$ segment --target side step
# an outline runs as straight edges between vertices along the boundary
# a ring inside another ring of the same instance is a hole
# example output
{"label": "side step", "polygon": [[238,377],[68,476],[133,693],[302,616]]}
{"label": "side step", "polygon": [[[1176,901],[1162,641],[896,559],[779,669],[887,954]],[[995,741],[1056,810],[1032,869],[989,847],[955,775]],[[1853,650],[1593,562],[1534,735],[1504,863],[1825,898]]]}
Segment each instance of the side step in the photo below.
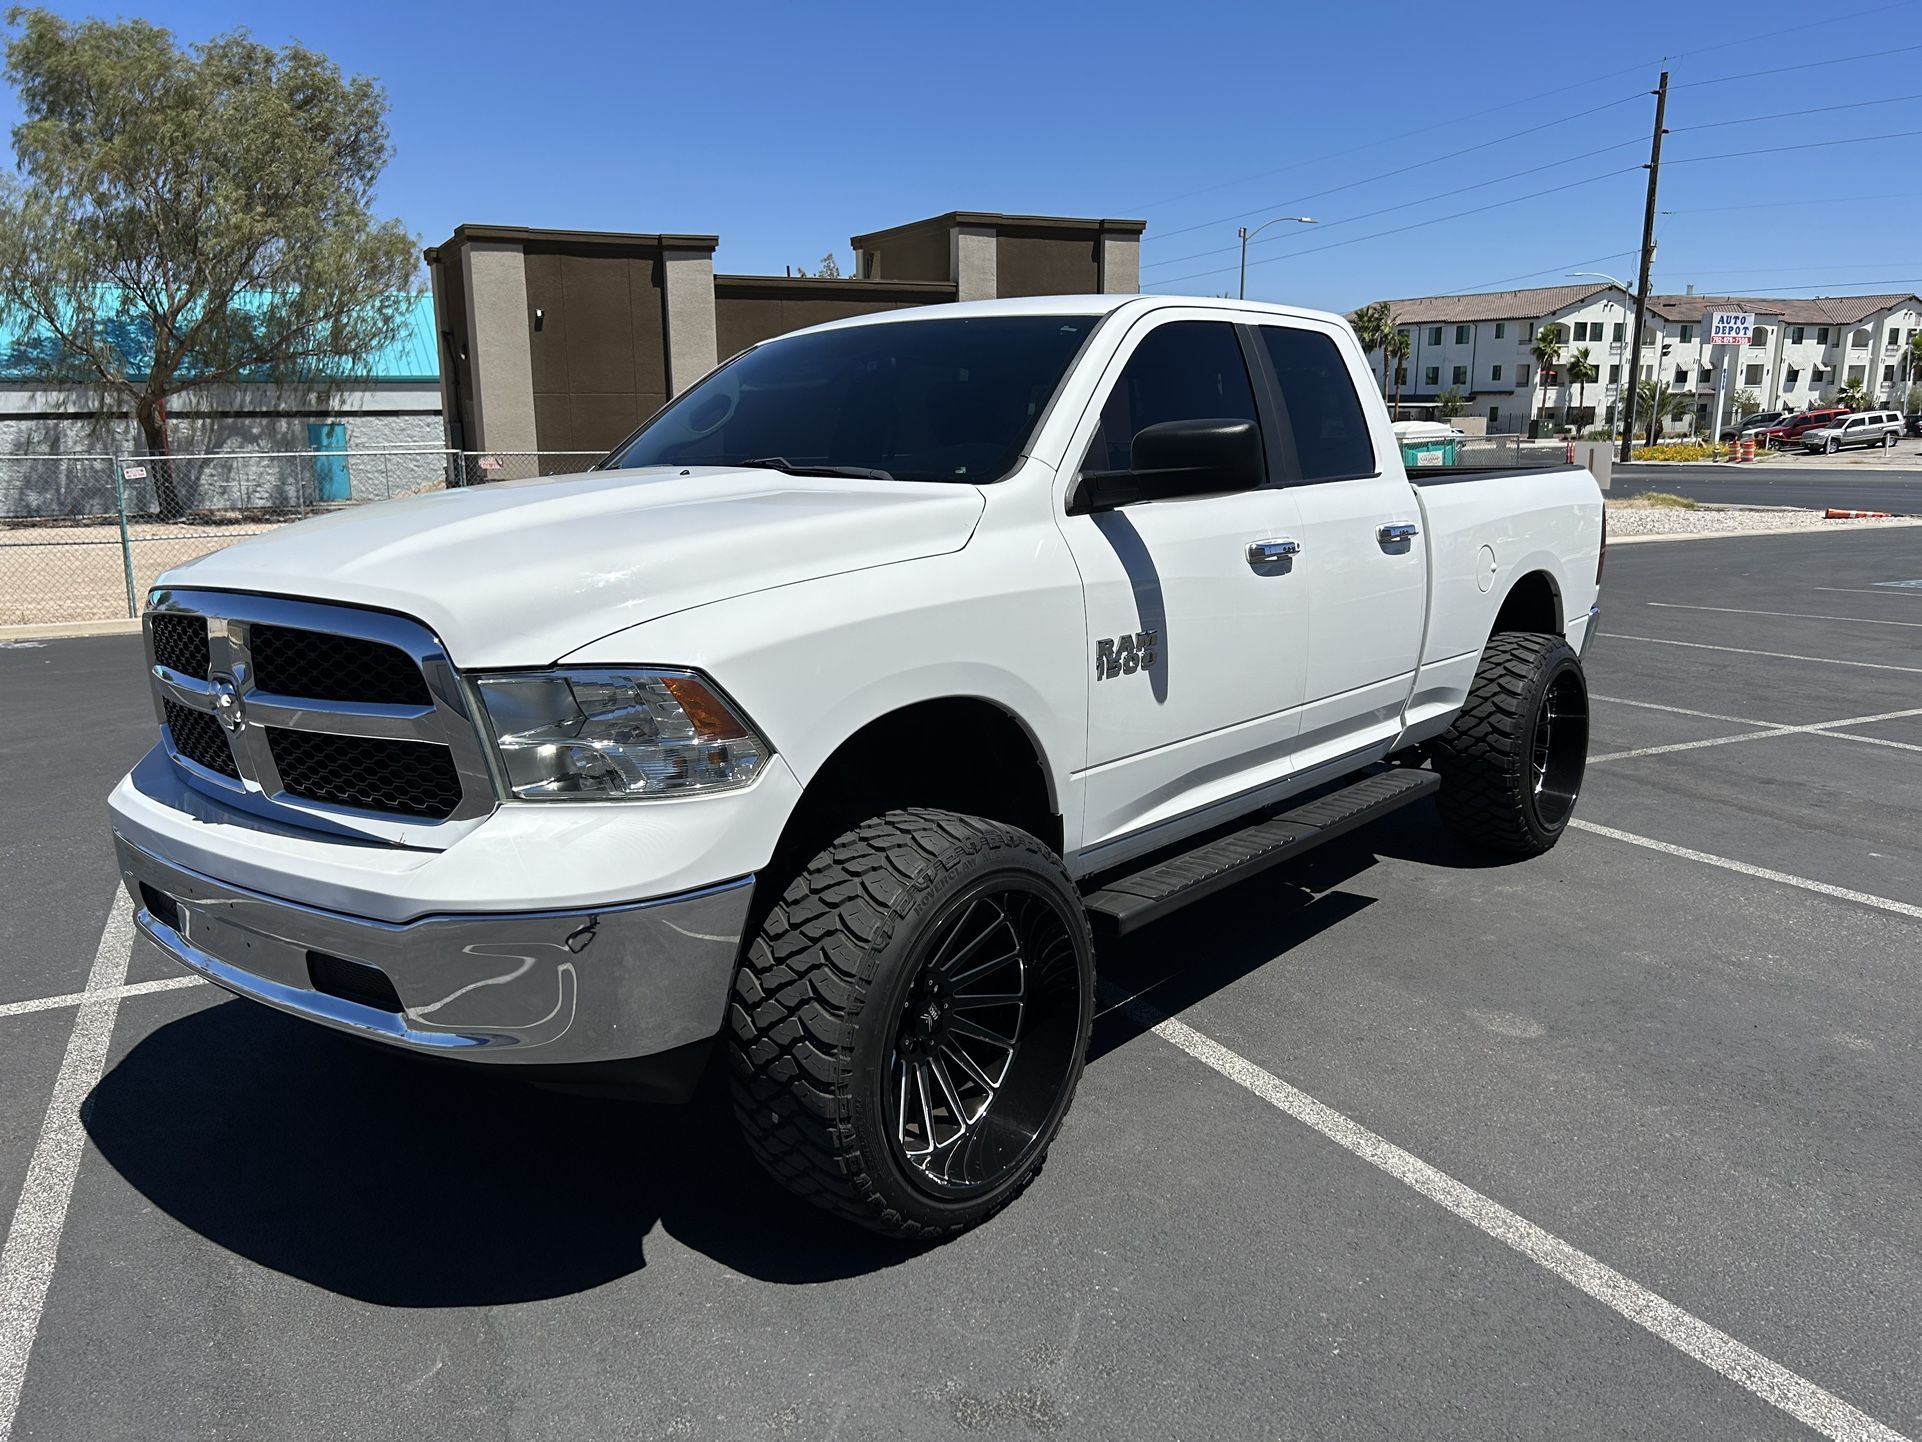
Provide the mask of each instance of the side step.
{"label": "side step", "polygon": [[1338,790],[1126,876],[1114,879],[1084,899],[1092,921],[1107,935],[1124,935],[1166,914],[1306,852],[1323,843],[1372,822],[1439,789],[1440,777],[1432,771],[1390,767],[1373,773]]}

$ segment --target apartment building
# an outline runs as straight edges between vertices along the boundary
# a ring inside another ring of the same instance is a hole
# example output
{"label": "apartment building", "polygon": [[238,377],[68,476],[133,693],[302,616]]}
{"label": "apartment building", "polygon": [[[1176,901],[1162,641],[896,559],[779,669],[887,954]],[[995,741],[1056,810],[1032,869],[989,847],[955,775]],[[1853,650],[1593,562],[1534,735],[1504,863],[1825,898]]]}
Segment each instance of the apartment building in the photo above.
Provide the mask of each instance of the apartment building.
{"label": "apartment building", "polygon": [[[1454,389],[1491,432],[1517,432],[1538,415],[1551,424],[1608,425],[1618,416],[1628,381],[1633,299],[1613,284],[1583,284],[1390,301],[1398,329],[1409,336],[1410,356],[1387,379],[1386,396],[1421,406]],[[1894,295],[1800,299],[1706,296],[1691,293],[1650,296],[1639,373],[1690,397],[1688,418],[1673,429],[1705,429],[1712,421],[1720,359],[1702,333],[1710,310],[1751,311],[1757,316],[1753,340],[1733,362],[1728,393],[1750,392],[1756,409],[1802,409],[1832,398],[1843,385],[1862,384],[1879,403],[1901,406],[1909,384],[1922,383],[1922,371],[1912,375],[1907,346],[1922,327],[1922,297]],[[1562,360],[1543,373],[1532,348],[1543,326],[1556,327]],[[1585,349],[1597,378],[1583,386],[1568,378],[1567,361]],[[1379,350],[1370,359],[1377,378],[1383,375]]]}

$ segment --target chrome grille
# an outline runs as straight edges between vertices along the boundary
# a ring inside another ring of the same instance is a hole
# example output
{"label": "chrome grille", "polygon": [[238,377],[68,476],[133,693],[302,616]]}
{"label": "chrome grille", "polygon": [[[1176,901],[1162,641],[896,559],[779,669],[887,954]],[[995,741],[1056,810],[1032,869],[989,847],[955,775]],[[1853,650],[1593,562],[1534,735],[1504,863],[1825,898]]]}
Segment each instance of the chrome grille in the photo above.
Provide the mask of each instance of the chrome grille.
{"label": "chrome grille", "polygon": [[155,663],[187,676],[208,680],[210,669],[209,645],[206,620],[199,616],[179,614],[157,614],[151,619]]}
{"label": "chrome grille", "polygon": [[378,704],[427,705],[431,701],[418,664],[406,653],[393,646],[351,637],[280,626],[256,625],[250,630],[256,689],[273,694],[325,700]]}
{"label": "chrome grille", "polygon": [[171,752],[196,786],[299,823],[392,841],[418,839],[423,826],[476,820],[495,806],[496,792],[464,689],[437,637],[416,621],[360,608],[249,595],[162,589],[151,595],[145,631],[157,712]]}
{"label": "chrome grille", "polygon": [[267,728],[267,740],[284,789],[288,794],[342,806],[436,819],[447,817],[460,802],[462,788],[447,747],[425,743]]}
{"label": "chrome grille", "polygon": [[166,698],[163,702],[165,720],[175,748],[181,755],[207,769],[237,780],[241,778],[226,735],[217,721],[207,713],[190,709]]}

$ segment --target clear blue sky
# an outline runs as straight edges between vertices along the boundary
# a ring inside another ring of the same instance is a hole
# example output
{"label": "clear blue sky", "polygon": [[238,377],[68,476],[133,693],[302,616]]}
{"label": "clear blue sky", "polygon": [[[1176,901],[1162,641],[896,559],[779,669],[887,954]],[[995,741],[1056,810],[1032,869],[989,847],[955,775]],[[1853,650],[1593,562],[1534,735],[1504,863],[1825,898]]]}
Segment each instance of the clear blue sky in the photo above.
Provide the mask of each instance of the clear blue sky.
{"label": "clear blue sky", "polygon": [[[1661,200],[1657,289],[1796,294],[1922,289],[1922,134],[1800,149],[1814,142],[1922,131],[1922,0],[1874,0],[1833,13],[1782,0],[1728,7],[1655,4],[1450,11],[1433,4],[1000,3],[922,6],[469,4],[352,0],[273,8],[231,0],[156,0],[138,11],[188,41],[245,23],[264,41],[301,40],[387,85],[395,150],[380,204],[430,244],[464,221],[623,230],[719,232],[721,271],[769,274],[834,253],[846,268],[849,235],[955,208],[1145,218],[1144,286],[1196,293],[1233,291],[1236,228],[1279,213],[1316,215],[1321,227],[1275,226],[1251,250],[1249,295],[1345,310],[1369,298],[1555,282],[1583,267],[1633,277],[1655,79],[1666,57],[1673,76]],[[0,124],[18,119],[9,90],[0,94]],[[1844,106],[1749,124],[1723,121]],[[61,2],[62,13],[121,13]],[[1689,165],[1687,157],[1761,152]]]}

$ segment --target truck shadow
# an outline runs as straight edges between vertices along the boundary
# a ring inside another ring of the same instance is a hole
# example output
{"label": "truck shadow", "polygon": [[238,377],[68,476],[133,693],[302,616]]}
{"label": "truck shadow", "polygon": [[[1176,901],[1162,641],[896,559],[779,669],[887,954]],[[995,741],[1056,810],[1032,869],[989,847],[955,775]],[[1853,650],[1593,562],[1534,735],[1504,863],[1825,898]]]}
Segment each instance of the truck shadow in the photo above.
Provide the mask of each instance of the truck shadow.
{"label": "truck shadow", "polygon": [[763,1174],[736,1137],[723,1087],[710,1084],[686,1107],[656,1106],[567,1095],[374,1049],[235,999],[154,1030],[101,1080],[84,1112],[87,1131],[106,1159],[157,1208],[224,1248],[321,1288],[381,1305],[455,1307],[537,1300],[581,1292],[640,1270],[662,1231],[748,1276],[779,1283],[820,1281],[881,1270],[919,1251],[840,1223],[793,1198]]}
{"label": "truck shadow", "polygon": [[[820,1283],[899,1266],[926,1248],[876,1237],[816,1211],[767,1178],[737,1139],[724,1086],[713,1076],[688,1106],[658,1106],[542,1091],[506,1077],[387,1052],[238,1000],[226,1000],[160,1027],[139,1041],[98,1084],[82,1114],[90,1137],[110,1164],[159,1210],[228,1251],[330,1291],[387,1307],[459,1307],[543,1300],[588,1290],[645,1268],[648,1245],[685,1245],[744,1275],[776,1284]],[[1089,1065],[1143,1032],[1149,1022],[1117,1002],[1139,996],[1158,1012],[1176,1012],[1267,965],[1371,903],[1339,886],[1375,863],[1376,849],[1360,837],[1336,842],[1292,869],[1234,887],[1190,913],[1101,948],[1103,991]]]}

